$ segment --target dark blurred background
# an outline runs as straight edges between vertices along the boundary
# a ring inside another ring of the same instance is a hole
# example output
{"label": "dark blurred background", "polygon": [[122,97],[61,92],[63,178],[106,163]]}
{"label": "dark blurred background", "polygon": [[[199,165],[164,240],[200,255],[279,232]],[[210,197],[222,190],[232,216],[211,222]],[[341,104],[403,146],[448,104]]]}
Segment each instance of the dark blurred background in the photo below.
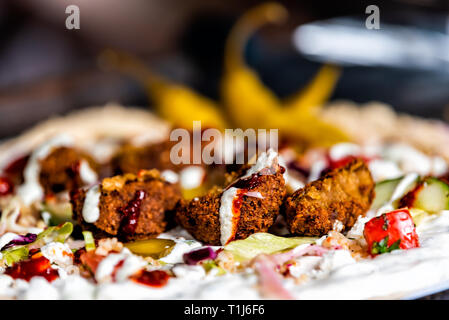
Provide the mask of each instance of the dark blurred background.
{"label": "dark blurred background", "polygon": [[[104,48],[117,48],[138,56],[153,69],[172,79],[186,84],[214,99],[219,99],[218,87],[222,69],[224,43],[231,26],[241,14],[262,1],[176,0],[1,0],[0,6],[0,138],[14,135],[33,124],[54,114],[62,114],[74,109],[103,104],[112,101],[127,105],[147,107],[150,103],[141,85],[129,77],[99,69],[97,61],[98,55]],[[335,30],[334,25],[343,23],[348,26],[338,37],[330,36],[341,48],[348,48],[349,53],[359,53],[351,45],[366,46],[359,42],[367,40],[372,53],[380,53],[368,61],[359,61],[350,55],[346,59],[336,58],[344,67],[343,75],[332,98],[365,102],[376,100],[391,104],[398,110],[422,116],[444,119],[449,98],[449,2],[441,0],[363,1],[281,1],[288,8],[290,16],[287,24],[265,28],[251,39],[246,49],[247,63],[258,72],[264,82],[281,97],[290,94],[305,84],[317,69],[321,61],[332,60],[333,48],[321,54],[310,54],[310,50],[302,50],[294,34],[297,27],[317,24]],[[366,30],[364,23],[366,18],[365,9],[370,3],[380,7],[381,30]],[[81,30],[66,30],[66,7],[71,4],[80,6]],[[309,28],[309,38],[326,43],[326,28],[322,28],[319,35]],[[379,36],[386,36],[377,42],[369,42]],[[357,37],[351,37],[361,30],[365,32]]]}

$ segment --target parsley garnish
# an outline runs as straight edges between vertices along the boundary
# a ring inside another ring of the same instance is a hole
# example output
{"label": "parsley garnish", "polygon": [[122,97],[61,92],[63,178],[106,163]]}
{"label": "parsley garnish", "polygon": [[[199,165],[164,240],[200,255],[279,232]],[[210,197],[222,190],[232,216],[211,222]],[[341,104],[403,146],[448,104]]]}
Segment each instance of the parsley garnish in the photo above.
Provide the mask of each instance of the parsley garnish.
{"label": "parsley garnish", "polygon": [[385,238],[378,242],[373,242],[373,245],[371,251],[372,254],[379,254],[386,253],[390,252],[394,250],[400,249],[399,244],[400,246],[401,239],[399,239],[390,246],[388,248],[388,242],[389,238],[387,235]]}

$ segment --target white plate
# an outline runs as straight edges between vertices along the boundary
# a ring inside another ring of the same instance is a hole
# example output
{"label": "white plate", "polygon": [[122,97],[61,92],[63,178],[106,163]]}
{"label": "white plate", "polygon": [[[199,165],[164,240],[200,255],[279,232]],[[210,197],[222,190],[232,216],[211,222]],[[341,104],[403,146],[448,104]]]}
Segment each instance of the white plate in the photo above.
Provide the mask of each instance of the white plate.
{"label": "white plate", "polygon": [[426,296],[438,293],[449,289],[449,281],[445,281],[435,285],[427,288],[405,296],[401,299],[406,300],[413,300],[422,298]]}

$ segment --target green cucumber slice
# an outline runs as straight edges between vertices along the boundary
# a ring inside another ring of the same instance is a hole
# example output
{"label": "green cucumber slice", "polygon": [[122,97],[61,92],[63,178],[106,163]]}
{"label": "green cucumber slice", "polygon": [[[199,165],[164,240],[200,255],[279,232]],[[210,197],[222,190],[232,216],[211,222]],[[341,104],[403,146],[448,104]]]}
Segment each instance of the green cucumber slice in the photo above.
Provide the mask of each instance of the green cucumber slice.
{"label": "green cucumber slice", "polygon": [[419,190],[414,202],[412,205],[414,207],[428,212],[433,213],[449,209],[449,185],[442,181],[436,178],[426,178],[423,183],[424,183],[423,187]]}
{"label": "green cucumber slice", "polygon": [[375,187],[375,198],[372,204],[371,209],[378,209],[390,201],[394,191],[403,177],[399,177],[401,178],[398,178],[387,180],[382,181],[377,183]]}
{"label": "green cucumber slice", "polygon": [[58,225],[64,222],[71,222],[72,220],[72,206],[70,202],[62,202],[58,203],[54,202],[48,202],[43,205],[43,210],[49,212],[51,216],[50,223],[50,225]]}

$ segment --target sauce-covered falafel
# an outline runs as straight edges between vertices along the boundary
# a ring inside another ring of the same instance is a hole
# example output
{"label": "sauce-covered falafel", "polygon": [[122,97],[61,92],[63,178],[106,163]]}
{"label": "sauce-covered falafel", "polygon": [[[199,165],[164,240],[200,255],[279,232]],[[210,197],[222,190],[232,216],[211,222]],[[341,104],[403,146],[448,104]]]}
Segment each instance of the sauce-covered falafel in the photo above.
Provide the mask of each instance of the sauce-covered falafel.
{"label": "sauce-covered falafel", "polygon": [[112,236],[116,236],[122,240],[128,240],[152,238],[165,231],[173,220],[173,210],[181,197],[179,185],[168,182],[161,178],[157,170],[143,170],[136,174],[127,174],[104,179],[101,184],[86,190],[81,189],[71,194],[71,201],[73,208],[74,219],[80,223],[84,228]]}
{"label": "sauce-covered falafel", "polygon": [[283,177],[284,169],[278,163],[278,156],[276,152],[271,150],[260,155],[256,163],[242,175],[232,182],[224,189],[214,188],[205,196],[188,201],[181,201],[176,212],[176,221],[198,240],[213,245],[224,245],[233,240],[243,239],[256,232],[266,232],[273,224],[279,213],[279,209],[286,194],[285,182]]}
{"label": "sauce-covered falafel", "polygon": [[321,236],[326,234],[334,228],[335,223],[342,223],[344,230],[350,229],[354,224],[359,216],[365,214],[369,209],[374,198],[374,187],[375,185],[369,170],[363,160],[356,159],[345,166],[335,169],[319,179],[308,184],[303,188],[298,190],[288,197],[285,204],[287,225],[291,233],[299,235],[312,236]]}

